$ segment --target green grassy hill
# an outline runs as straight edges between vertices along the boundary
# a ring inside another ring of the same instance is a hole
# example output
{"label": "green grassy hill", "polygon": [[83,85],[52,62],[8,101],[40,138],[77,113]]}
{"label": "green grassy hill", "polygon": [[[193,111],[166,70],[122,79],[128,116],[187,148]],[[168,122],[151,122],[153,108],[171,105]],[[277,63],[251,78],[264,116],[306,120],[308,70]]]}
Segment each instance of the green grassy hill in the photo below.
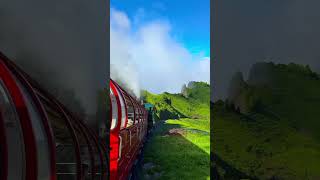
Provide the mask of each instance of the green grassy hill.
{"label": "green grassy hill", "polygon": [[236,74],[231,83],[229,91],[229,97],[226,102],[218,101],[213,104],[213,118],[212,130],[214,135],[213,142],[213,151],[220,176],[224,179],[237,179],[241,178],[262,179],[320,179],[320,111],[318,110],[320,106],[320,81],[317,74],[311,71],[309,67],[295,64],[283,65],[276,65],[272,63],[257,63],[251,69],[248,80],[244,81],[240,74]]}
{"label": "green grassy hill", "polygon": [[210,86],[203,82],[192,82],[184,89],[182,93],[175,94],[171,94],[166,92],[158,95],[145,91],[142,92],[142,96],[145,101],[155,105],[157,112],[157,118],[162,120],[169,119],[174,119],[185,118],[187,117],[196,119],[199,118],[209,118],[210,110],[209,105],[210,107]]}

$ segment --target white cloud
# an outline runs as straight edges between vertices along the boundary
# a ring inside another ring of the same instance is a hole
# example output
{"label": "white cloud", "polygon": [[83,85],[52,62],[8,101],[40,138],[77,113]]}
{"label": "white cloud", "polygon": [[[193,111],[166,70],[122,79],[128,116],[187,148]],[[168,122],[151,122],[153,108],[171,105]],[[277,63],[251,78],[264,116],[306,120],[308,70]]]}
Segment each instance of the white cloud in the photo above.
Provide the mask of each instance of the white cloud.
{"label": "white cloud", "polygon": [[126,29],[130,28],[130,21],[128,17],[125,13],[112,8],[111,9],[111,23],[114,23],[110,25],[112,26],[116,26],[120,28]]}
{"label": "white cloud", "polygon": [[[181,44],[176,41],[175,40],[170,33],[171,29],[170,23],[166,21],[161,21],[157,20],[146,23],[138,27],[133,31],[130,27],[130,21],[125,13],[113,9],[111,12],[111,26],[110,30],[111,42],[111,77],[125,82],[138,96],[140,88],[145,89],[155,93],[160,93],[166,91],[175,93],[180,91],[183,84],[192,80],[209,82],[210,72],[210,57],[205,57],[199,52],[200,56],[194,56]],[[125,26],[121,24],[129,24]]]}

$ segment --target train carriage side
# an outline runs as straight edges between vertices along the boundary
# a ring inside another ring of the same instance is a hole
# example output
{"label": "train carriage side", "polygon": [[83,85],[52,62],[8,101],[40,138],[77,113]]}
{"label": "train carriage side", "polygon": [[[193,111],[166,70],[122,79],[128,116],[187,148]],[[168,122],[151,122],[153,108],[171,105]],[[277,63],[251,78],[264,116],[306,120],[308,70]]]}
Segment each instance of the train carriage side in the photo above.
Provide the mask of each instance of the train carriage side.
{"label": "train carriage side", "polygon": [[71,179],[84,180],[98,180],[107,179],[107,167],[104,166],[109,162],[106,155],[106,149],[97,135],[78,118],[68,110],[51,95],[45,91],[33,80],[24,72],[4,55],[0,53],[0,157],[1,168],[0,169],[0,180],[7,180],[15,179],[20,180],[40,180],[44,179],[57,180]]}
{"label": "train carriage side", "polygon": [[111,78],[110,83],[110,90],[111,112],[110,143],[111,150],[110,151],[110,180],[123,180],[128,178],[143,146],[143,143],[146,136],[146,130],[147,122],[146,117],[146,112],[143,106],[123,89],[114,81]]}

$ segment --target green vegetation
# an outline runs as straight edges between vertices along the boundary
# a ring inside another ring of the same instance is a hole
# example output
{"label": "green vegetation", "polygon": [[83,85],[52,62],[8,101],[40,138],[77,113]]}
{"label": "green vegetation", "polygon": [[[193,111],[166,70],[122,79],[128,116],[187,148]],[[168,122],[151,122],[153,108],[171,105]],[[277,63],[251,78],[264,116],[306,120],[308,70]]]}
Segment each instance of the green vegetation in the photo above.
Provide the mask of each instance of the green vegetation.
{"label": "green vegetation", "polygon": [[244,81],[242,75],[237,73],[231,82],[228,99],[226,102],[220,101],[215,102],[213,106],[213,118],[212,131],[214,135],[212,153],[215,157],[218,170],[221,179],[238,179],[242,178],[257,179],[287,179],[291,180],[310,179],[320,179],[320,123],[319,118],[320,112],[318,108],[320,104],[320,81],[317,74],[311,71],[309,67],[295,64],[284,65],[282,64],[276,65],[272,63],[257,63],[251,69],[248,80]]}
{"label": "green vegetation", "polygon": [[168,180],[177,179],[199,179],[201,180],[210,179],[210,159],[209,155],[210,147],[210,125],[209,116],[210,110],[209,97],[210,88],[208,84],[200,82],[193,82],[183,89],[181,94],[175,94],[165,93],[158,95],[152,94],[146,91],[143,92],[144,100],[155,105],[157,109],[158,123],[152,136],[146,146],[144,154],[144,164],[151,164],[152,168],[143,168],[144,173],[144,178],[155,179],[164,179]]}
{"label": "green vegetation", "polygon": [[186,90],[187,92],[187,96],[184,95],[184,91],[178,94],[171,94],[166,92],[158,95],[145,91],[142,92],[142,96],[145,101],[155,105],[157,111],[156,115],[158,120],[186,118],[187,117],[196,119],[199,118],[209,118],[210,110],[210,100],[209,102],[210,96],[210,86],[203,82],[190,82]]}
{"label": "green vegetation", "polygon": [[168,120],[160,123],[158,128],[156,129],[155,134],[150,140],[150,143],[146,144],[144,158],[145,163],[152,163],[156,166],[151,171],[146,169],[144,174],[151,174],[160,173],[161,175],[159,179],[173,180],[174,179],[210,179],[210,161],[209,154],[210,144],[209,121],[202,119],[182,119],[178,120]]}

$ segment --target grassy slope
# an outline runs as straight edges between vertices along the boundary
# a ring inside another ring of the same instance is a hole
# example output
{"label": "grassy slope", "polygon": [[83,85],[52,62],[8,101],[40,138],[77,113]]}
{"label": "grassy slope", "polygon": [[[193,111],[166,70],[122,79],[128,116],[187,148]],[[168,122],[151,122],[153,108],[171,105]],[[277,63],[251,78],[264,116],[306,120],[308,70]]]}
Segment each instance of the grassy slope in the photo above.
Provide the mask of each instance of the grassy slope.
{"label": "grassy slope", "polygon": [[[255,88],[255,93],[262,97],[267,94],[269,97],[268,102],[264,102],[267,106],[267,111],[277,116],[269,115],[265,113],[256,113],[248,117],[226,110],[222,104],[214,104],[214,118],[213,131],[214,135],[213,144],[213,148],[218,156],[229,165],[242,172],[253,177],[258,177],[261,179],[278,178],[283,179],[320,179],[320,152],[319,129],[320,125],[318,108],[320,104],[320,81],[312,78],[304,73],[298,72],[297,69],[289,69],[284,66],[277,66],[273,69],[272,76],[272,81],[265,89]],[[218,162],[219,171],[222,176],[226,173],[224,165]],[[266,93],[265,92],[268,87],[270,91]]]}
{"label": "grassy slope", "polygon": [[[195,120],[193,119],[182,119],[178,120],[168,120],[157,128],[155,133],[156,135],[152,137],[150,143],[145,148],[144,160],[146,163],[151,162],[157,166],[152,171],[163,173],[160,178],[169,180],[178,179],[209,179],[210,175],[209,165],[210,163],[209,152],[210,146],[209,142],[210,138],[209,127],[209,121],[200,119]],[[186,130],[186,132],[183,136],[177,135],[166,135],[167,131],[173,128],[182,128]]]}
{"label": "grassy slope", "polygon": [[320,133],[319,129],[320,125],[320,121],[317,119],[320,115],[319,107],[320,103],[320,80],[316,78],[313,78],[313,73],[307,70],[301,66],[292,64],[288,66],[282,65],[274,65],[272,69],[272,82],[267,84],[269,89],[269,93],[273,100],[269,106],[268,105],[268,110],[275,113],[278,116],[284,121],[285,119],[292,126],[298,129],[309,133],[320,141]]}
{"label": "grassy slope", "polygon": [[316,140],[297,131],[289,126],[285,123],[278,122],[273,119],[261,116],[258,121],[251,122],[247,122],[239,115],[232,112],[215,112],[215,122],[213,125],[214,140],[212,145],[216,154],[235,168],[249,175],[265,179],[273,177],[280,177],[286,179],[305,179],[308,177],[320,177],[320,169],[319,165],[320,159],[320,144],[316,142]]}
{"label": "grassy slope", "polygon": [[[200,118],[209,118],[210,112],[210,106],[209,102],[210,96],[210,86],[204,83],[198,82],[197,83],[194,88],[188,89],[189,93],[188,99],[181,94],[177,94],[163,93],[158,95],[145,91],[142,93],[146,101],[155,105],[158,111],[157,115],[160,116],[160,111],[169,111],[174,116],[175,114],[179,114],[185,117]],[[172,102],[169,104],[164,100],[168,99]],[[159,117],[161,119],[165,119],[160,117]]]}
{"label": "grassy slope", "polygon": [[[155,104],[158,111],[158,116],[160,111],[170,111],[172,114],[179,113],[188,118],[183,118],[175,120],[171,119],[164,121],[160,121],[158,126],[153,134],[154,135],[146,146],[145,149],[144,159],[145,163],[151,162],[157,166],[149,170],[145,170],[144,174],[153,174],[157,172],[163,173],[162,174],[159,179],[209,179],[210,175],[210,159],[209,155],[210,147],[210,135],[209,131],[210,127],[209,114],[210,114],[209,101],[209,91],[210,89],[208,85],[200,84],[201,85],[189,90],[193,94],[187,98],[179,94],[173,94],[165,93],[157,95],[146,92],[144,92],[146,101]],[[184,133],[176,135],[168,135],[168,131],[175,128],[181,129]],[[164,101],[165,97],[171,100],[171,104]],[[203,93],[196,93],[202,88],[206,87],[205,91],[200,91]]]}

